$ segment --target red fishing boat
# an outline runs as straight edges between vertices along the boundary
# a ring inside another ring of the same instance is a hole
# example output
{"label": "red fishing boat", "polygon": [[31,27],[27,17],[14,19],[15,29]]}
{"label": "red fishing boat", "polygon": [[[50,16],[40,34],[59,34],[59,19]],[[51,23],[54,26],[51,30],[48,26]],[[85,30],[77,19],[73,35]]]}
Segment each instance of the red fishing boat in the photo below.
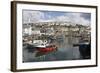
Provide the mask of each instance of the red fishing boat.
{"label": "red fishing boat", "polygon": [[37,43],[33,44],[35,48],[36,48],[38,52],[47,53],[52,52],[57,50],[57,47],[55,45],[47,43],[47,41],[42,42],[44,41],[40,41]]}
{"label": "red fishing boat", "polygon": [[58,48],[54,45],[49,45],[51,46],[42,47],[38,47],[37,51],[38,50],[40,52],[46,53],[56,51],[57,49]]}

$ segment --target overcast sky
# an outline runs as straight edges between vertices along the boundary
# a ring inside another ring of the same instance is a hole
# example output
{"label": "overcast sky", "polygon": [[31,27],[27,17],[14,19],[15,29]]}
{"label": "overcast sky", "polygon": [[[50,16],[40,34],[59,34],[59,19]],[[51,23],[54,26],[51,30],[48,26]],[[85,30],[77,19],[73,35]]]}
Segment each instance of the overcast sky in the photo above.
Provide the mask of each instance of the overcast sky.
{"label": "overcast sky", "polygon": [[80,13],[74,12],[67,12],[53,11],[42,11],[28,10],[23,10],[23,23],[28,23],[41,22],[49,22],[58,21],[62,21],[63,23],[63,21],[75,23],[86,25],[91,23],[91,14],[89,13],[84,13],[78,12]]}

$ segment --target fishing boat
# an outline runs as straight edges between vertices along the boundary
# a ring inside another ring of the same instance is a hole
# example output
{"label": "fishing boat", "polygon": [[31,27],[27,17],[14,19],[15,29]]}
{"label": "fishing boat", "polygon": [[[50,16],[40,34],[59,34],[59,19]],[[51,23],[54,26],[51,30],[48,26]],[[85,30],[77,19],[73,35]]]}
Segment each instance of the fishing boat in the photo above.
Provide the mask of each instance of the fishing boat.
{"label": "fishing boat", "polygon": [[48,43],[45,39],[44,41],[42,40],[34,40],[33,45],[35,47],[38,52],[47,53],[52,52],[57,50],[57,49],[56,45]]}

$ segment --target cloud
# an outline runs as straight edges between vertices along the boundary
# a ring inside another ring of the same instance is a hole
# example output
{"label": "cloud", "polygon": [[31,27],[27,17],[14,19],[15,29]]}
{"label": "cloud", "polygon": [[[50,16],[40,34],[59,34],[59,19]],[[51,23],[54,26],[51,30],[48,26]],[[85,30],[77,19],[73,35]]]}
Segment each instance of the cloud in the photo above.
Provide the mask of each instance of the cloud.
{"label": "cloud", "polygon": [[72,17],[69,19],[72,19],[73,22],[86,25],[89,24],[90,24],[90,20],[88,20],[85,18],[86,17],[81,15],[87,15],[87,13],[72,13]]}
{"label": "cloud", "polygon": [[47,11],[30,11],[26,10],[24,11],[23,12],[23,23],[28,23],[41,22],[50,22],[57,21],[61,22],[59,21],[66,22],[72,22],[73,23],[86,25],[91,23],[91,14],[87,13],[82,13],[68,12],[61,12]]}
{"label": "cloud", "polygon": [[[66,13],[66,15],[58,16],[56,19],[56,20],[61,21],[65,21],[74,23],[86,25],[91,23],[90,18],[87,19],[85,16],[80,16],[84,14],[82,13]],[[84,15],[86,14],[85,12]]]}
{"label": "cloud", "polygon": [[91,14],[89,13],[82,13],[81,16],[82,17],[87,20],[91,20]]}
{"label": "cloud", "polygon": [[44,17],[44,13],[43,13],[39,11],[35,11],[23,10],[23,23],[30,23],[39,22],[41,19],[41,17]]}

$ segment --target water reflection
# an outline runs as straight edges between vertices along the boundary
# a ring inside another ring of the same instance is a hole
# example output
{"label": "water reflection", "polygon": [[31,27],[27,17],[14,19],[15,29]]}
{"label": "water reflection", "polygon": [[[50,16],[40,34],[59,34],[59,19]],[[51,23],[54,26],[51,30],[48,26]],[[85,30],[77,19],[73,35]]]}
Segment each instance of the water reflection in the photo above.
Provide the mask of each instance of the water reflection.
{"label": "water reflection", "polygon": [[55,41],[57,42],[55,42],[58,47],[57,51],[52,52],[38,57],[36,57],[37,52],[38,53],[33,47],[29,47],[25,45],[24,44],[23,51],[23,62],[34,62],[47,61],[51,61],[66,60],[72,60],[81,59],[80,52],[79,51],[79,47],[73,47],[73,44],[78,42],[78,39],[80,38],[68,37],[64,37],[60,38],[60,37]]}

